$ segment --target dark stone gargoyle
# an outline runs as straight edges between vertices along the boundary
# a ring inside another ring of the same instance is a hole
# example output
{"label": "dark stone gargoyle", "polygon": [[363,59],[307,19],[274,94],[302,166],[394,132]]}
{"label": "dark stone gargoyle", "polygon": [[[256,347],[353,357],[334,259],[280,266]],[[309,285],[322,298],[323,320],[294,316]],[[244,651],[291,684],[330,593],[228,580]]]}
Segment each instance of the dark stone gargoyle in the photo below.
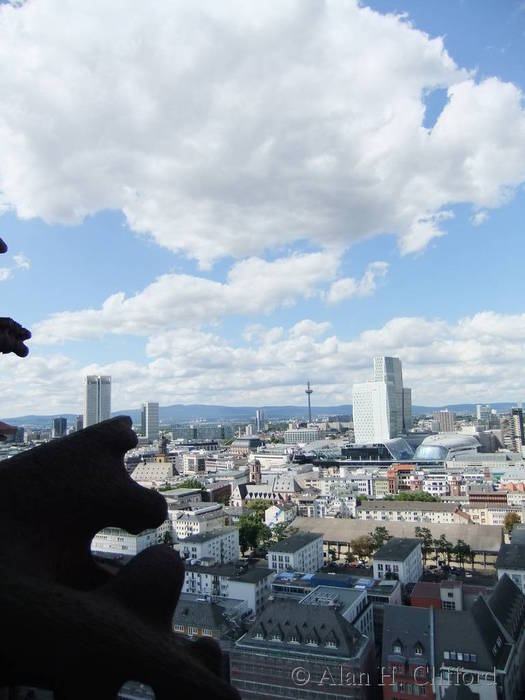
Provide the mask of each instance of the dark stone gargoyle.
{"label": "dark stone gargoyle", "polygon": [[[191,642],[172,632],[172,618],[184,579],[184,568],[178,554],[166,544],[145,549],[115,575],[95,563],[89,547],[93,536],[106,526],[117,526],[134,533],[159,526],[168,516],[165,498],[136,484],[124,469],[123,454],[138,443],[129,418],[120,416],[0,462],[0,686],[9,687],[9,697],[19,697],[16,686],[30,686],[52,690],[57,700],[107,700],[115,698],[120,687],[128,680],[137,680],[152,687],[158,700],[209,698],[239,700],[238,692],[221,679],[221,654],[218,645],[209,638]],[[0,353],[14,353],[24,358],[29,351],[23,342],[31,337],[30,332],[10,318],[0,318]],[[0,238],[0,254],[8,249]]]}
{"label": "dark stone gargoyle", "polygon": [[[14,353],[22,358],[28,355],[28,347],[23,343],[31,337],[31,333],[25,328],[15,321],[10,318],[4,317],[0,317],[0,353]],[[0,254],[7,252],[8,248],[4,241],[0,237]]]}
{"label": "dark stone gargoyle", "polygon": [[117,526],[134,533],[159,526],[168,516],[165,498],[136,484],[125,471],[122,455],[138,442],[127,416],[112,419],[0,462],[0,617],[2,628],[0,639],[0,685],[34,686],[53,690],[56,698],[63,700],[103,700],[116,697],[119,688],[128,680],[137,680],[152,687],[158,700],[213,698],[232,700],[239,697],[236,691],[220,678],[221,657],[219,647],[211,640],[188,641],[172,631],[172,617],[183,582],[184,568],[178,554],[167,545],[156,545],[140,553],[114,576],[96,564],[89,549],[93,536],[105,526]]}

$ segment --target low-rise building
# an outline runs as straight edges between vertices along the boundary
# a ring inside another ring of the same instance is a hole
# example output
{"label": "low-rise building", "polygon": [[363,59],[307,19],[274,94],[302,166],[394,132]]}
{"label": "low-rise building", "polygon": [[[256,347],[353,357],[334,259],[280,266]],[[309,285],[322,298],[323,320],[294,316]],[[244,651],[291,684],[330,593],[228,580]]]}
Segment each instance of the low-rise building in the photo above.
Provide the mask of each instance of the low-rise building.
{"label": "low-rise building", "polygon": [[323,540],[322,535],[314,534],[307,532],[300,532],[271,545],[267,554],[269,568],[278,571],[293,571],[316,572],[323,566]]}
{"label": "low-rise building", "polygon": [[159,528],[148,529],[138,534],[132,534],[120,528],[114,527],[109,527],[105,528],[96,534],[91,543],[91,550],[96,553],[102,553],[129,556],[134,556],[150,546],[166,542],[166,535],[171,536],[171,523],[167,519]]}
{"label": "low-rise building", "polygon": [[356,509],[356,518],[363,520],[371,520],[401,522],[417,522],[443,524],[466,524],[471,518],[457,504],[453,503],[414,501],[394,501],[382,500],[380,501],[366,501]]}
{"label": "low-rise building", "polygon": [[342,616],[346,620],[352,624],[363,634],[370,638],[374,637],[373,618],[372,607],[369,602],[367,596],[367,592],[365,588],[342,588],[333,586],[319,585],[299,601],[301,605],[328,606],[338,611]]}
{"label": "low-rise building", "polygon": [[[369,697],[376,682],[375,673],[375,652],[372,640],[361,633],[336,610],[329,606],[302,605],[292,601],[274,601],[266,607],[251,629],[237,641],[230,655],[230,675],[232,685],[237,688],[242,696],[264,700],[271,698],[295,698],[299,699],[347,697],[362,700]],[[347,682],[340,683],[342,676]]]}
{"label": "low-rise building", "polygon": [[405,538],[392,538],[381,547],[373,556],[373,564],[374,578],[380,579],[389,578],[398,580],[403,584],[413,583],[419,581],[423,574],[422,552],[421,547],[421,541],[417,539]]}
{"label": "low-rise building", "polygon": [[212,530],[216,530],[224,527],[226,523],[226,516],[222,504],[217,503],[209,504],[202,504],[182,510],[168,505],[168,515],[172,523],[173,530],[178,539],[184,539],[189,536],[208,532]]}
{"label": "low-rise building", "polygon": [[243,600],[246,605],[246,611],[256,614],[262,610],[270,594],[272,582],[275,576],[275,572],[267,568],[256,566],[249,566],[237,561],[227,564],[220,565],[207,562],[195,563],[186,565],[185,578],[182,591],[195,594],[210,600],[225,599]]}
{"label": "low-rise building", "polygon": [[496,562],[497,575],[500,580],[505,574],[516,584],[523,593],[525,593],[525,543],[512,542],[509,544],[502,544]]}
{"label": "low-rise building", "polygon": [[457,580],[447,580],[440,582],[435,582],[419,581],[414,587],[410,595],[410,605],[417,607],[431,607],[439,609],[452,610],[467,610],[471,608],[480,593],[488,594],[489,590],[488,587],[465,584],[461,581]]}
{"label": "low-rise building", "polygon": [[266,525],[271,528],[275,527],[277,525],[286,525],[291,523],[295,518],[297,511],[297,507],[295,503],[284,503],[280,505],[272,505],[267,508],[264,515]]}
{"label": "low-rise building", "polygon": [[135,481],[146,486],[161,486],[168,484],[175,483],[178,473],[174,464],[168,461],[163,462],[155,461],[148,461],[137,464],[130,477]]}
{"label": "low-rise building", "polygon": [[[523,697],[524,686],[525,612],[525,596],[507,576],[503,576],[489,596],[479,595],[469,610],[462,610],[393,606],[385,607],[382,664],[385,676],[383,698],[389,700],[401,696],[407,700],[423,697],[447,700],[451,697],[450,689],[466,686],[480,700],[518,700]],[[455,698],[468,697],[465,693],[459,695]]]}
{"label": "low-rise building", "polygon": [[189,536],[181,540],[175,541],[174,547],[179,553],[183,559],[196,560],[208,559],[218,563],[226,563],[238,560],[239,556],[239,530],[235,527],[227,527]]}

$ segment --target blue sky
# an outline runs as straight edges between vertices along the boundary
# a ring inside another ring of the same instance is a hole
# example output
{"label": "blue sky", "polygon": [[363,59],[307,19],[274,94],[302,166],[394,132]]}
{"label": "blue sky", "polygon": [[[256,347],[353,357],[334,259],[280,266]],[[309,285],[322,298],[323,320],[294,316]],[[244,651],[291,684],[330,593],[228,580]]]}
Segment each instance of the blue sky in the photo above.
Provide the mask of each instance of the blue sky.
{"label": "blue sky", "polygon": [[[0,110],[0,232],[10,249],[0,260],[0,284],[5,311],[35,332],[29,359],[5,358],[0,387],[0,416],[81,410],[82,378],[86,372],[109,372],[114,379],[113,408],[134,408],[146,399],[172,403],[274,404],[303,402],[303,383],[310,377],[318,404],[350,403],[352,382],[369,378],[372,354],[399,355],[416,403],[434,404],[525,399],[521,367],[525,341],[523,230],[525,164],[525,110],[522,97],[525,3],[488,1],[331,3],[253,3],[249,13],[242,3],[198,3],[187,11],[175,3],[160,3],[145,17],[140,3],[90,4],[33,1],[15,9],[5,4],[0,32],[0,87],[6,98]],[[69,38],[59,32],[60,20],[72,28]]]}

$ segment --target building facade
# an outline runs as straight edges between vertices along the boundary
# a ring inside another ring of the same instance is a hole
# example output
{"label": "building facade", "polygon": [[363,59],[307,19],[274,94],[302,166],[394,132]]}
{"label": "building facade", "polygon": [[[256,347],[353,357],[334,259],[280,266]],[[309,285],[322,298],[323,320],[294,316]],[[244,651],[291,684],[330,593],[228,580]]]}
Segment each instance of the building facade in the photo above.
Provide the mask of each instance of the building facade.
{"label": "building facade", "polygon": [[111,416],[111,376],[105,376],[89,375],[85,377],[84,396],[84,400],[83,427],[85,428],[110,418]]}
{"label": "building facade", "polygon": [[407,431],[411,426],[411,390],[403,387],[401,360],[394,357],[376,356],[373,361],[373,381],[355,384],[353,388],[353,419],[355,439],[356,444],[376,443],[396,437]]}
{"label": "building facade", "polygon": [[268,567],[276,571],[288,571],[317,572],[323,565],[323,539],[322,535],[305,532],[301,532],[291,536],[274,544],[269,549],[268,556]]}
{"label": "building facade", "polygon": [[420,540],[408,538],[392,538],[377,551],[373,557],[373,566],[374,578],[378,579],[391,578],[398,580],[403,584],[414,583],[422,579],[423,571],[422,552]]}
{"label": "building facade", "polygon": [[159,402],[147,402],[142,405],[141,414],[141,429],[142,435],[152,442],[159,439]]}

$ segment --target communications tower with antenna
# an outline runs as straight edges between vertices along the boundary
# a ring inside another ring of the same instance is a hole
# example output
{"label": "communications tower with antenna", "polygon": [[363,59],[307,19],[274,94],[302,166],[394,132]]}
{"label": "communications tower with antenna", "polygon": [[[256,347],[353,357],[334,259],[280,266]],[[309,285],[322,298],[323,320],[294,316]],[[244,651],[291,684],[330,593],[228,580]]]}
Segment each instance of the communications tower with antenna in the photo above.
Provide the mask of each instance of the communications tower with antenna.
{"label": "communications tower with antenna", "polygon": [[308,403],[308,412],[309,422],[311,423],[312,419],[311,408],[311,393],[312,395],[313,391],[311,388],[310,382],[308,379],[307,383],[307,387],[305,391],[307,395]]}

